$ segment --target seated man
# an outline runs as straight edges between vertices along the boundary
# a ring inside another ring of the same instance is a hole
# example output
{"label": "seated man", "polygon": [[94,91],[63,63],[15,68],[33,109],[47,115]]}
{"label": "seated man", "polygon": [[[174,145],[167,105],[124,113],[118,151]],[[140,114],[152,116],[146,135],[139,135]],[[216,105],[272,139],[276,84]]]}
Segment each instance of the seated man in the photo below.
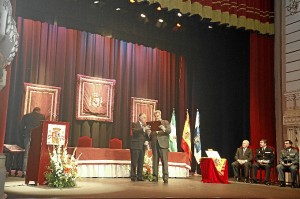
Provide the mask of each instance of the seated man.
{"label": "seated man", "polygon": [[237,148],[235,156],[235,159],[236,161],[232,163],[233,173],[234,171],[234,177],[237,182],[239,179],[239,168],[242,167],[244,168],[244,174],[245,178],[244,180],[246,183],[249,182],[249,172],[251,168],[252,164],[251,163],[253,157],[252,152],[252,151],[249,147],[248,149],[249,143],[249,141],[248,140],[244,140],[242,143],[242,148]]}
{"label": "seated man", "polygon": [[255,156],[256,163],[253,164],[253,183],[257,183],[257,170],[260,169],[265,169],[265,182],[264,180],[265,185],[270,185],[269,178],[270,180],[270,170],[273,165],[274,157],[274,152],[272,148],[267,146],[267,141],[266,139],[262,139],[261,141],[260,139],[260,148],[256,149],[256,158]]}
{"label": "seated man", "polygon": [[299,165],[299,155],[297,150],[292,147],[292,141],[290,140],[285,140],[284,143],[285,146],[283,150],[281,150],[280,161],[279,165],[276,166],[278,172],[280,184],[280,187],[285,187],[284,172],[286,170],[291,172],[292,182],[292,188],[294,188],[296,187],[296,183],[297,173]]}

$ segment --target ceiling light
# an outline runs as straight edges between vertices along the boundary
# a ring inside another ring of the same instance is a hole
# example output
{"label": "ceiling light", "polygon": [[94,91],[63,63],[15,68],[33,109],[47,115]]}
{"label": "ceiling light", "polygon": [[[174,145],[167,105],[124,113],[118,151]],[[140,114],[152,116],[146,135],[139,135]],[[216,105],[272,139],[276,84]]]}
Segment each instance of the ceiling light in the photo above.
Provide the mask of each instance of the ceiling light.
{"label": "ceiling light", "polygon": [[95,0],[94,3],[94,4],[98,4],[100,1],[99,0]]}
{"label": "ceiling light", "polygon": [[165,21],[162,19],[158,19],[158,22],[163,23]]}
{"label": "ceiling light", "polygon": [[140,16],[143,18],[147,17],[146,16],[146,15],[142,13]]}
{"label": "ceiling light", "polygon": [[179,23],[176,24],[177,27],[181,27],[181,24]]}
{"label": "ceiling light", "polygon": [[135,0],[130,0],[130,3],[135,3]]}
{"label": "ceiling light", "polygon": [[179,11],[177,14],[178,17],[181,17],[182,15]]}
{"label": "ceiling light", "polygon": [[120,11],[121,9],[120,8],[116,8],[116,11]]}
{"label": "ceiling light", "polygon": [[157,10],[160,11],[161,9],[160,5],[158,8],[157,6]]}
{"label": "ceiling light", "polygon": [[210,29],[214,28],[210,25],[207,27]]}

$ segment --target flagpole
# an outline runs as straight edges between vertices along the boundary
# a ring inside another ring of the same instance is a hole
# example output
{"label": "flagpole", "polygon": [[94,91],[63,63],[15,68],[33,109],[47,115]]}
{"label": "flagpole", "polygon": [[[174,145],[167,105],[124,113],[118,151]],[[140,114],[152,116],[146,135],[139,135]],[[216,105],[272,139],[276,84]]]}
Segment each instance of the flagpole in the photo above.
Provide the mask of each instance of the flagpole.
{"label": "flagpole", "polygon": [[[196,131],[197,125],[198,124],[198,129],[199,127],[200,129],[200,122],[200,121],[197,121],[201,118],[198,118],[199,111],[197,108],[196,114],[195,129]],[[199,163],[197,159],[198,156],[194,154],[196,162],[196,166],[194,176],[200,176],[200,174],[198,174],[198,167]],[[196,145],[195,147],[196,143],[195,145],[195,139],[194,142],[194,152],[195,154],[195,149]],[[194,133],[194,138],[195,136],[195,131]],[[199,122],[199,123],[196,123],[198,122]]]}

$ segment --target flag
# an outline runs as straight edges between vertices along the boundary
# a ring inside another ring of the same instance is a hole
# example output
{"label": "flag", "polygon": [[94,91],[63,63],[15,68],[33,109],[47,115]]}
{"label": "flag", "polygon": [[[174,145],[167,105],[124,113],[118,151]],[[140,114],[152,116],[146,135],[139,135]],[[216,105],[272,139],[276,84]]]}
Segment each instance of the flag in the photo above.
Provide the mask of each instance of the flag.
{"label": "flag", "polygon": [[176,127],[175,109],[173,109],[173,113],[172,114],[170,126],[171,128],[171,132],[169,136],[169,151],[172,152],[177,152],[177,142]]}
{"label": "flag", "polygon": [[200,163],[201,153],[201,147],[200,130],[200,114],[198,110],[199,109],[197,109],[195,125],[194,136],[194,156],[198,164]]}
{"label": "flag", "polygon": [[190,162],[191,160],[191,156],[192,158],[191,151],[191,141],[190,124],[188,110],[187,110],[185,123],[184,126],[182,137],[181,143],[181,147],[185,153],[187,153],[189,157]]}

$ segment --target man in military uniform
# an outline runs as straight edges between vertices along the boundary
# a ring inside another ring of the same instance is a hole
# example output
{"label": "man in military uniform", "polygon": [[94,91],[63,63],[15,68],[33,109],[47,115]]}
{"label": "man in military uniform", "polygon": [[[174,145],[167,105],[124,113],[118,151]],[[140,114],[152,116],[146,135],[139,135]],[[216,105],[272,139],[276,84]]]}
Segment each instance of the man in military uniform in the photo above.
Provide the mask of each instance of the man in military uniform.
{"label": "man in military uniform", "polygon": [[262,139],[261,141],[260,139],[260,148],[256,149],[256,155],[255,159],[256,161],[253,165],[253,172],[254,170],[253,177],[253,183],[257,183],[257,170],[260,169],[265,169],[265,171],[266,171],[264,184],[266,185],[270,185],[269,178],[270,180],[270,170],[273,165],[274,157],[274,152],[272,148],[267,146],[267,141],[266,139]]}
{"label": "man in military uniform", "polygon": [[284,177],[284,171],[289,171],[291,172],[292,182],[292,188],[294,188],[296,187],[296,183],[297,173],[299,165],[299,155],[298,151],[294,148],[292,147],[292,143],[293,144],[291,140],[285,140],[284,143],[285,146],[283,150],[281,150],[280,160],[279,163],[276,168],[277,168],[278,174],[279,175],[280,187],[284,187],[285,186]]}

